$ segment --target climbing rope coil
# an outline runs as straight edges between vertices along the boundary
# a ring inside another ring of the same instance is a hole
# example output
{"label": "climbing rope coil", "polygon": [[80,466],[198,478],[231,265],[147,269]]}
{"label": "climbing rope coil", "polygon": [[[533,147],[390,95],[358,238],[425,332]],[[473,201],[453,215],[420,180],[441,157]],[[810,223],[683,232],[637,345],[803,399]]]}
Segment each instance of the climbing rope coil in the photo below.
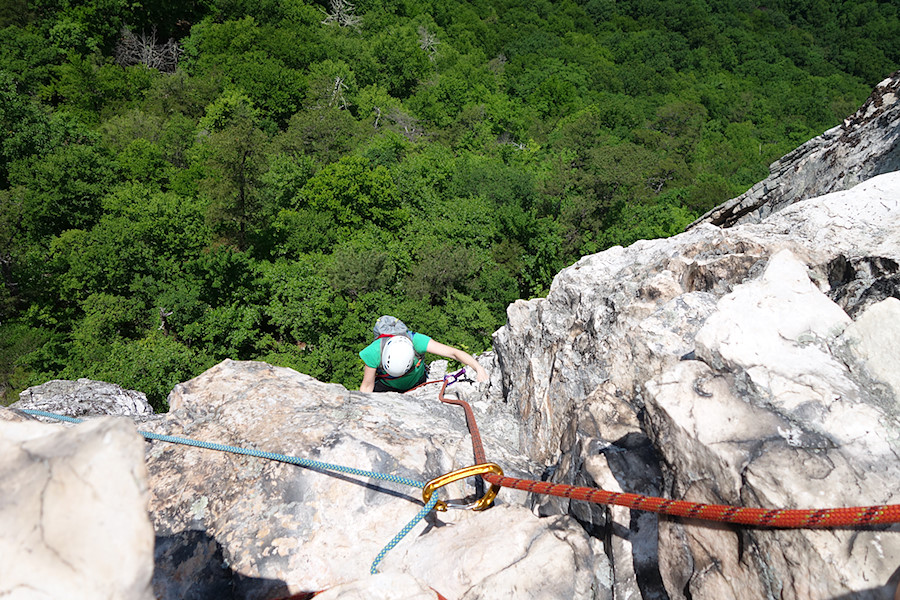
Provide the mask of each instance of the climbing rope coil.
{"label": "climbing rope coil", "polygon": [[[444,391],[463,374],[463,370],[439,380],[429,381],[419,386],[443,382],[438,397],[442,403],[460,406],[464,410],[467,424],[472,441],[475,464],[443,475],[428,482],[421,482],[399,476],[363,470],[263,451],[141,431],[141,435],[147,439],[245,455],[292,464],[320,471],[332,471],[396,483],[422,489],[424,506],[417,514],[377,555],[369,569],[372,574],[378,573],[378,564],[413,528],[433,510],[443,511],[452,505],[437,498],[434,491],[452,482],[474,476],[481,476],[491,487],[482,497],[464,507],[478,511],[489,508],[500,489],[504,487],[544,495],[549,495],[600,504],[614,505],[671,516],[759,527],[780,528],[829,528],[894,523],[900,522],[900,505],[882,505],[816,509],[792,509],[752,508],[682,501],[629,493],[611,492],[596,488],[560,484],[505,476],[500,466],[487,461],[474,414],[469,404],[458,398],[445,398]],[[28,408],[24,413],[75,423],[83,420]]]}

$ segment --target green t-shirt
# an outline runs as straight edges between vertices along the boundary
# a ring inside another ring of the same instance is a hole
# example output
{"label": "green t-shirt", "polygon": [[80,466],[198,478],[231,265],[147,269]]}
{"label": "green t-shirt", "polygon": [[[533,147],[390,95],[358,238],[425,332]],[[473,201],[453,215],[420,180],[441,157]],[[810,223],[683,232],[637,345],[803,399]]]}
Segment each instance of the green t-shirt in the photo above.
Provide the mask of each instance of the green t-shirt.
{"label": "green t-shirt", "polygon": [[[417,361],[417,365],[407,374],[397,378],[383,377],[384,372],[381,368],[381,346],[383,339],[376,339],[358,354],[366,365],[377,370],[378,379],[389,387],[404,391],[413,387],[423,375],[425,370],[425,364],[423,360]],[[412,339],[414,349],[417,355],[424,355],[431,338],[423,334],[414,333]]]}

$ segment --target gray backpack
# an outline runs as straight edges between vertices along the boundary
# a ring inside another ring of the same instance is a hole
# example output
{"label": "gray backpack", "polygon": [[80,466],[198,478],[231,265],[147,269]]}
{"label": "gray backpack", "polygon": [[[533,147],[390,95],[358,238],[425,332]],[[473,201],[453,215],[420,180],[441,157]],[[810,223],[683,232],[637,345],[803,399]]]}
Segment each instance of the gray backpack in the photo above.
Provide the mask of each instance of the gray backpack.
{"label": "gray backpack", "polygon": [[378,318],[373,329],[375,339],[385,338],[397,335],[405,335],[411,339],[413,334],[403,322],[393,316],[385,315]]}

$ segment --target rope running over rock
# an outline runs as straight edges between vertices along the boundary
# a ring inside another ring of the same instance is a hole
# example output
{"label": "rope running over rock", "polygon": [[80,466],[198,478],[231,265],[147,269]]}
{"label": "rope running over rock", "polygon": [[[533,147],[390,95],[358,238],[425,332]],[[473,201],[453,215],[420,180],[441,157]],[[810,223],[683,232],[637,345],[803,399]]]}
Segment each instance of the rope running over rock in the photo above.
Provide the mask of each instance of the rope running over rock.
{"label": "rope running over rock", "polygon": [[[623,506],[633,509],[674,516],[760,527],[787,528],[831,528],[900,522],[900,505],[881,505],[818,509],[790,509],[750,508],[673,500],[636,494],[611,492],[596,488],[584,487],[508,477],[488,473],[480,476],[489,484],[540,494],[550,495],[595,503]],[[480,465],[487,462],[474,414],[468,403],[460,399],[448,399],[444,397],[445,384],[438,395],[441,402],[461,406],[464,410],[472,441],[475,461]]]}
{"label": "rope running over rock", "polygon": [[[241,447],[206,442],[185,438],[158,434],[150,432],[140,431],[138,433],[147,439],[160,441],[249,456],[297,465],[319,471],[331,471],[386,481],[424,489],[425,483],[394,475],[363,470],[317,461]],[[378,553],[369,570],[373,574],[378,573],[378,565],[388,552],[392,549],[431,511],[438,500],[436,496]],[[25,414],[50,418],[71,423],[83,423],[81,419],[38,410],[22,409]]]}

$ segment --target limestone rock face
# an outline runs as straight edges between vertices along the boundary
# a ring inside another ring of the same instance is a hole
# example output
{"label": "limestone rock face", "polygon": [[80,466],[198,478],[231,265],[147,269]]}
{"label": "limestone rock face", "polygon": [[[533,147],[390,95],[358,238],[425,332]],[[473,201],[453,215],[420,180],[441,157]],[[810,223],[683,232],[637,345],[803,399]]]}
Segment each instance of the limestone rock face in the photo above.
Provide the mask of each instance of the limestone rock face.
{"label": "limestone rock face", "polygon": [[[554,481],[703,502],[781,508],[819,508],[900,503],[900,424],[898,420],[898,288],[895,277],[900,259],[900,172],[874,177],[850,190],[794,204],[758,223],[722,229],[703,224],[668,240],[644,241],[583,258],[556,276],[547,298],[517,302],[508,309],[508,324],[495,334],[494,345],[508,401],[522,417],[526,453],[547,465]],[[783,531],[703,524],[620,509],[591,508],[559,499],[540,501],[540,514],[569,514],[606,541],[613,564],[615,597],[670,598],[892,598],[897,585],[900,545],[897,526],[828,531]]]}
{"label": "limestone rock face", "polygon": [[861,108],[840,125],[809,141],[770,165],[770,176],[743,194],[715,208],[699,219],[694,225],[705,223],[728,227],[741,223],[757,222],[795,202],[850,188],[877,175],[900,170],[900,71],[879,84]]}
{"label": "limestone rock face", "polygon": [[[92,600],[150,600],[154,534],[147,513],[147,478],[144,460],[144,443],[131,422],[124,419],[105,418],[72,427],[0,419],[0,557],[0,597],[21,600],[54,600],[62,598]],[[0,409],[0,414],[16,414],[6,409]]]}
{"label": "limestone rock face", "polygon": [[114,384],[81,378],[75,381],[63,380],[53,380],[38,386],[31,387],[20,393],[20,400],[12,404],[10,408],[39,410],[72,417],[111,415],[139,417],[152,415],[153,411],[144,393],[126,389]]}
{"label": "limestone rock face", "polygon": [[[495,506],[484,513],[453,511],[432,514],[381,562],[382,577],[369,577],[370,564],[381,550],[422,508],[421,489],[347,474],[332,474],[282,463],[155,441],[147,455],[152,495],[150,508],[157,535],[155,593],[159,599],[212,598],[279,598],[301,593],[342,588],[349,597],[384,597],[385,576],[398,577],[398,597],[430,597],[430,587],[449,598],[602,598],[612,576],[602,546],[567,516],[541,520],[523,506],[526,495],[502,492]],[[170,412],[144,423],[153,432],[298,456],[326,463],[391,474],[422,482],[474,462],[463,410],[438,402],[438,384],[410,394],[364,394],[261,363],[227,361],[174,389],[169,398]],[[532,476],[540,467],[494,444],[486,444],[486,452],[512,474]],[[439,491],[445,498],[465,499],[475,494],[474,482],[452,484]]]}
{"label": "limestone rock face", "polygon": [[[883,301],[873,305],[860,315],[858,319],[847,327],[843,337],[852,348],[850,355],[860,360],[852,361],[851,367],[867,369],[870,378],[889,386],[894,398],[900,398],[900,370],[897,365],[900,358],[900,300],[894,297],[889,297]],[[885,396],[891,395],[885,390]]]}

